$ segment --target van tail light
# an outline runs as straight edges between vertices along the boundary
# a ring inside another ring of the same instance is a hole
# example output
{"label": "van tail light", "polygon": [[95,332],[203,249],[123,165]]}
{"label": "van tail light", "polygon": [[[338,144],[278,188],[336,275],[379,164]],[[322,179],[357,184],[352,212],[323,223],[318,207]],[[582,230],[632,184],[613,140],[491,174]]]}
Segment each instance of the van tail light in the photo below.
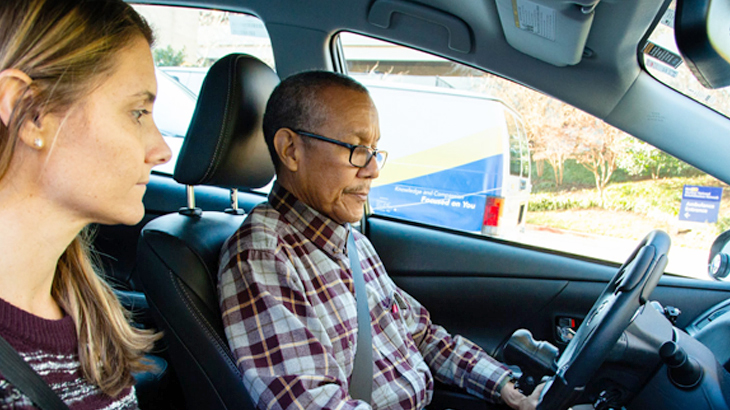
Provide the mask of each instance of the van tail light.
{"label": "van tail light", "polygon": [[499,222],[502,212],[504,202],[504,198],[498,197],[487,197],[486,202],[484,215],[483,226],[490,227],[499,227]]}

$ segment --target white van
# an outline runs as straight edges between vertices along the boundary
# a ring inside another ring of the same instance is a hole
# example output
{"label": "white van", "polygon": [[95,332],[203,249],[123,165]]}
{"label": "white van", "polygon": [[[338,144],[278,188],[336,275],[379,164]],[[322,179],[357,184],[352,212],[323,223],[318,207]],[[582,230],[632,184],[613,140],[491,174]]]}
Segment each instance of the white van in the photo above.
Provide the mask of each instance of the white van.
{"label": "white van", "polygon": [[498,235],[511,231],[524,229],[526,211],[531,189],[529,149],[521,117],[501,100],[478,94],[437,87],[426,87],[359,79],[369,90],[379,112],[381,133],[380,147],[389,152],[388,162],[374,182],[370,192],[370,206],[373,213],[462,230]]}

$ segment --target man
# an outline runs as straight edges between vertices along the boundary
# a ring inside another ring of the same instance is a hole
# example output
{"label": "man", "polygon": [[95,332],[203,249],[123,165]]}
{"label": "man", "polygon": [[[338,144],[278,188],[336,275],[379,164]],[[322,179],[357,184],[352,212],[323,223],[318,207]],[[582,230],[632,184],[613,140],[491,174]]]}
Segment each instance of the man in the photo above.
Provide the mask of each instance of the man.
{"label": "man", "polygon": [[[468,340],[448,334],[443,328],[432,323],[427,310],[393,283],[368,239],[348,225],[361,219],[371,182],[376,178],[388,155],[377,148],[380,136],[377,110],[364,87],[350,78],[330,72],[304,72],[285,79],[273,92],[264,115],[264,133],[278,176],[267,202],[256,207],[222,250],[219,292],[226,334],[247,388],[259,408],[388,409],[424,409],[431,401],[435,378],[494,402],[505,402],[514,408],[535,409],[535,397],[527,398],[513,387],[510,371]],[[372,337],[373,379],[371,403],[353,399],[348,392],[355,352],[364,346],[357,346],[358,321],[353,280],[347,246],[349,235],[353,233],[366,284]]]}

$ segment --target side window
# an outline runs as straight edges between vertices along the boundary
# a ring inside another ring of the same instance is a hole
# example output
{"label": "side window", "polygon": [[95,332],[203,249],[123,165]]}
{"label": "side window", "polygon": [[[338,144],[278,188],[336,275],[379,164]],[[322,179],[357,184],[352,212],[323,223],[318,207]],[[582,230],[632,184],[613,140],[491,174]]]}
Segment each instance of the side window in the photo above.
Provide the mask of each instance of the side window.
{"label": "side window", "polygon": [[496,76],[422,52],[350,33],[340,33],[339,37],[350,75],[367,86],[379,111],[381,134],[379,147],[389,151],[389,159],[370,191],[370,208],[373,215],[397,218],[618,263],[623,262],[642,237],[655,228],[669,232],[673,241],[667,272],[707,279],[707,250],[716,236],[730,227],[730,213],[722,191],[726,184],[571,106]]}
{"label": "side window", "polygon": [[231,53],[243,53],[253,55],[275,69],[270,39],[263,22],[254,16],[213,10],[149,5],[134,5],[135,9],[147,20],[154,30],[156,38],[153,55],[157,69],[158,93],[153,112],[153,118],[173,153],[172,161],[154,168],[157,173],[173,174],[176,161],[194,111],[201,85],[209,67],[220,58]]}

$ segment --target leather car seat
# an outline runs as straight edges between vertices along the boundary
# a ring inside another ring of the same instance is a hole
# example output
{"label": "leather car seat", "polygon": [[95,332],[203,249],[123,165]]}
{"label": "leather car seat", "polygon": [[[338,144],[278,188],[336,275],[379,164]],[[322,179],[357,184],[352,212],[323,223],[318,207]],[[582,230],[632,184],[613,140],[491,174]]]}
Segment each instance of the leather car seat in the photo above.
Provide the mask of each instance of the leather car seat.
{"label": "leather car seat", "polygon": [[[262,133],[262,120],[267,100],[279,80],[275,72],[256,58],[241,54],[232,54],[221,59],[211,67],[203,83],[195,111],[175,168],[174,179],[188,187],[188,206],[173,214],[164,215],[149,222],[142,230],[138,245],[136,273],[169,349],[170,362],[180,382],[188,409],[255,409],[224,335],[216,288],[219,252],[224,242],[241,224],[245,216],[237,206],[237,190],[261,187],[272,179],[274,171]],[[202,211],[194,206],[194,185],[211,185],[231,189],[232,207],[224,212]]]}

